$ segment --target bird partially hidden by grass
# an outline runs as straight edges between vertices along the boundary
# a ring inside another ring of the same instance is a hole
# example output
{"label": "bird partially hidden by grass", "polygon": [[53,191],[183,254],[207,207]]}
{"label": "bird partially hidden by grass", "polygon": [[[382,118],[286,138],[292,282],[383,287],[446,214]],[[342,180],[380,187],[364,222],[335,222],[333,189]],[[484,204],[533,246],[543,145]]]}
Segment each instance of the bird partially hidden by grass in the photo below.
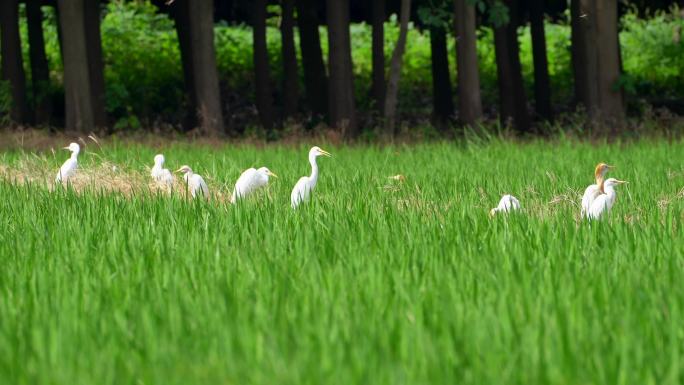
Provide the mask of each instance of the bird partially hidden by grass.
{"label": "bird partially hidden by grass", "polygon": [[595,168],[595,184],[590,185],[586,188],[582,198],[581,205],[581,217],[586,218],[593,202],[597,197],[603,193],[601,187],[608,171],[614,168],[614,166],[611,166],[604,163],[599,163]]}
{"label": "bird partially hidden by grass", "polygon": [[505,194],[500,200],[497,207],[491,209],[489,213],[492,217],[499,213],[508,213],[514,211],[520,210],[521,206],[519,200],[515,197],[509,194]]}
{"label": "bird partially hidden by grass", "polygon": [[154,158],[154,165],[151,170],[151,175],[156,182],[163,185],[171,187],[174,182],[174,178],[171,172],[167,169],[163,167],[165,159],[163,154],[157,154]]}
{"label": "bird partially hidden by grass", "polygon": [[262,167],[258,169],[251,168],[244,171],[237,180],[232,194],[230,200],[230,202],[234,204],[238,200],[246,197],[261,188],[267,185],[271,176],[277,178],[277,175],[272,172],[266,167]]}
{"label": "bird partially hidden by grass", "polygon": [[588,220],[594,220],[599,219],[610,211],[615,203],[617,196],[615,189],[616,186],[627,182],[613,178],[609,178],[603,182],[600,188],[603,193],[598,195],[593,201],[587,213]]}
{"label": "bird partially hidden by grass", "polygon": [[331,154],[324,150],[316,146],[315,146],[310,149],[308,156],[309,162],[311,166],[311,175],[301,177],[295,185],[291,193],[291,206],[294,210],[303,202],[309,201],[311,194],[317,183],[319,172],[316,160],[317,156],[324,156],[331,157]]}
{"label": "bird partially hidden by grass", "polygon": [[186,165],[184,165],[175,172],[183,173],[183,178],[192,197],[195,198],[199,196],[205,199],[209,199],[209,192],[208,187],[205,181],[199,174],[195,174],[191,168]]}
{"label": "bird partially hidden by grass", "polygon": [[80,151],[80,146],[76,143],[72,142],[69,146],[62,148],[71,152],[70,158],[65,161],[58,172],[55,179],[55,183],[67,183],[72,176],[74,176],[78,167],[78,162],[77,158]]}

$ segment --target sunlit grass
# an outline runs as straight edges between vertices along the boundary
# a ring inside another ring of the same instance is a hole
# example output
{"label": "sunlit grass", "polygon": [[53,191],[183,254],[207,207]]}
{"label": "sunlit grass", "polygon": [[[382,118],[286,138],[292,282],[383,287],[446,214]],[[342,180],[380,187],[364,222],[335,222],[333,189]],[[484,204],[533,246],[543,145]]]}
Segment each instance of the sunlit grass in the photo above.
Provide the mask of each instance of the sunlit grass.
{"label": "sunlit grass", "polygon": [[[534,384],[615,384],[680,383],[684,342],[684,291],[682,223],[684,176],[684,144],[658,141],[596,146],[563,141],[517,144],[495,142],[479,145],[438,144],[388,147],[331,147],[317,142],[334,156],[319,160],[322,174],[311,204],[294,211],[289,207],[289,191],[299,177],[308,173],[307,148],[173,145],[163,149],[170,170],[186,163],[207,179],[211,191],[228,196],[242,169],[266,165],[279,176],[266,191],[235,207],[222,200],[188,201],[182,193],[157,193],[146,178],[158,149],[130,144],[89,145],[79,159],[85,179],[72,189],[50,188],[56,170],[69,154],[9,152],[0,155],[0,317],[0,384],[121,384]],[[601,160],[618,166],[612,175],[631,182],[618,188],[618,201],[608,221],[588,225],[578,219],[580,193],[592,180],[593,166]],[[523,214],[489,219],[488,212],[505,192],[519,197],[524,209]],[[112,188],[111,177],[133,179],[127,191]],[[405,181],[387,178],[401,173]]]}

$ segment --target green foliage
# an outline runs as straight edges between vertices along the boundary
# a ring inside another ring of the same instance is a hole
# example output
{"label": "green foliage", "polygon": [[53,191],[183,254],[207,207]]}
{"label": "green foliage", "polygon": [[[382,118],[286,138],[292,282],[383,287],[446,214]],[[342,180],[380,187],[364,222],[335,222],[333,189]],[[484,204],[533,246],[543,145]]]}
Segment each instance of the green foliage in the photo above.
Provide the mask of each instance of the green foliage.
{"label": "green foliage", "polygon": [[[491,140],[488,144],[441,144],[363,148],[327,148],[335,157],[320,160],[321,176],[311,204],[295,212],[289,208],[289,193],[297,178],[309,171],[305,148],[283,147],[164,145],[168,168],[189,164],[208,180],[210,188],[228,191],[243,168],[266,165],[280,176],[260,195],[237,206],[216,202],[191,202],[138,190],[128,197],[100,193],[98,187],[80,194],[47,188],[40,182],[21,187],[8,180],[0,183],[0,384],[255,384],[620,384],[675,384],[680,382],[684,289],[683,199],[679,193],[684,182],[684,143],[664,141],[604,144],[530,142],[522,145]],[[593,165],[602,160],[618,166],[613,176],[632,182],[618,189],[619,198],[608,220],[590,225],[576,222],[581,190],[593,181]],[[86,148],[79,158],[82,173],[106,161],[118,165],[121,172],[147,175],[157,147],[117,144],[97,149]],[[51,177],[67,155],[13,153],[0,154],[0,163],[11,168],[41,158]],[[487,214],[504,192],[520,197],[523,214],[489,219]],[[403,184],[386,177],[398,174],[406,175]]]}
{"label": "green foliage", "polygon": [[[108,2],[102,23],[103,47],[106,65],[107,111],[116,119],[123,119],[118,126],[133,127],[129,115],[145,124],[159,120],[172,122],[182,120],[187,106],[180,55],[173,21],[161,14],[147,1],[116,1]],[[646,98],[675,98],[684,93],[684,46],[681,36],[684,20],[679,16],[680,10],[674,7],[669,13],[661,12],[644,21],[631,12],[622,18],[621,42],[625,74],[618,83],[631,95]],[[221,87],[233,111],[249,110],[253,99],[252,33],[249,26],[220,23],[215,26],[215,41]],[[428,117],[431,112],[431,55],[428,31],[419,29],[410,23],[399,94],[400,113],[408,117]],[[573,86],[570,47],[570,27],[565,23],[546,23],[546,34],[553,103],[566,104],[572,100]],[[373,105],[369,95],[372,61],[371,27],[363,23],[351,25],[351,39],[357,103],[361,111],[367,110]],[[497,75],[492,30],[485,26],[478,31],[478,51],[483,99],[486,106],[495,105],[498,99]],[[51,7],[44,7],[46,18],[44,25],[54,95],[61,93],[62,66],[57,39],[55,15]],[[276,27],[279,16],[275,9],[269,8],[272,15],[267,33],[272,82],[275,92],[279,93],[282,70],[280,56],[280,32]],[[432,0],[418,10],[421,21],[427,26],[449,24],[447,1]],[[528,27],[518,29],[524,78],[528,93],[532,96],[533,82],[532,48]],[[390,57],[398,36],[398,23],[394,14],[385,25],[385,53]],[[500,1],[476,1],[477,7],[485,7],[489,15],[497,14]],[[455,83],[455,40],[449,37],[450,72]],[[327,31],[321,27],[321,39],[324,58],[327,62]],[[26,62],[28,67],[28,45],[24,44]]]}

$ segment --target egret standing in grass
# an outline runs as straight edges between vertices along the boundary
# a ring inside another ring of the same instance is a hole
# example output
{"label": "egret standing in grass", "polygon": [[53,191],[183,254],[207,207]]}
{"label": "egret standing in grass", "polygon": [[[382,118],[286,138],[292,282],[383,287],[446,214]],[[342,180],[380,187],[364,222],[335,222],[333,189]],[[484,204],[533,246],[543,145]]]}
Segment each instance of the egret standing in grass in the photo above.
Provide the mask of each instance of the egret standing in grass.
{"label": "egret standing in grass", "polygon": [[503,213],[507,213],[521,209],[520,203],[518,199],[512,195],[506,194],[500,200],[497,206],[490,210],[490,216],[494,216],[495,214],[499,212]]}
{"label": "egret standing in grass", "polygon": [[603,182],[601,189],[602,193],[594,199],[587,213],[589,220],[599,219],[612,209],[617,197],[616,192],[614,187],[620,184],[628,183],[626,181],[618,180],[614,178],[609,178]]}
{"label": "egret standing in grass", "polygon": [[266,167],[262,167],[258,169],[251,168],[244,171],[237,180],[232,194],[230,200],[231,203],[235,203],[239,199],[246,197],[255,191],[267,185],[271,176],[277,178],[277,176]]}
{"label": "egret standing in grass", "polygon": [[151,175],[156,182],[168,186],[173,186],[174,178],[171,172],[167,169],[163,167],[165,160],[164,156],[161,154],[157,154],[154,158],[154,165],[151,171]]}
{"label": "egret standing in grass", "polygon": [[592,203],[597,197],[603,193],[601,186],[605,178],[606,172],[615,167],[603,163],[599,163],[595,169],[595,183],[587,187],[582,198],[581,218],[583,218],[587,216]]}
{"label": "egret standing in grass", "polygon": [[68,181],[76,172],[78,165],[77,157],[80,151],[80,146],[76,143],[72,143],[67,147],[62,148],[71,152],[70,158],[65,161],[56,175],[55,182],[58,183],[68,182]]}
{"label": "egret standing in grass", "polygon": [[192,197],[195,198],[199,195],[206,199],[209,199],[209,194],[208,187],[206,183],[203,178],[199,175],[194,173],[190,167],[184,164],[181,168],[176,171],[184,174],[183,178],[190,192]]}
{"label": "egret standing in grass", "polygon": [[304,176],[300,178],[293,188],[291,195],[291,205],[293,209],[298,207],[302,202],[306,202],[310,197],[312,191],[316,185],[319,173],[318,166],[316,160],[317,157],[322,155],[330,158],[331,154],[316,146],[310,149],[308,156],[312,171],[310,176]]}

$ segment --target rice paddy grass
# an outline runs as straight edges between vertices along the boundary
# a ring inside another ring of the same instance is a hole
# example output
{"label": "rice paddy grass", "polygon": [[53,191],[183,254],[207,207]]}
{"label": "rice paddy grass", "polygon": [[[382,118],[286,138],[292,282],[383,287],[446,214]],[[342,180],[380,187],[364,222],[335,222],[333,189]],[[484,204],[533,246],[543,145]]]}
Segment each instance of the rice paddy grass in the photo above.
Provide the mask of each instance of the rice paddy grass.
{"label": "rice paddy grass", "polygon": [[[555,142],[439,144],[379,147],[318,145],[334,154],[319,160],[321,175],[311,203],[295,211],[289,207],[289,191],[300,176],[308,174],[307,147],[237,145],[205,146],[177,143],[162,147],[118,142],[87,146],[80,156],[80,176],[69,189],[50,186],[67,152],[5,151],[0,158],[0,384],[640,384],[677,384],[684,381],[684,244],[682,232],[684,200],[684,143],[659,140],[608,144],[588,144],[560,140]],[[618,188],[618,203],[606,220],[589,224],[579,220],[579,201],[584,188],[592,182],[594,165],[602,160],[618,167],[610,175],[631,182]],[[171,170],[186,163],[206,179],[213,197],[208,202],[188,200],[181,185],[168,192],[155,188],[147,179],[153,156],[162,149]],[[265,165],[278,175],[263,192],[235,206],[226,201],[241,170]],[[519,197],[524,210],[519,214],[489,218],[488,212],[505,192]]]}

